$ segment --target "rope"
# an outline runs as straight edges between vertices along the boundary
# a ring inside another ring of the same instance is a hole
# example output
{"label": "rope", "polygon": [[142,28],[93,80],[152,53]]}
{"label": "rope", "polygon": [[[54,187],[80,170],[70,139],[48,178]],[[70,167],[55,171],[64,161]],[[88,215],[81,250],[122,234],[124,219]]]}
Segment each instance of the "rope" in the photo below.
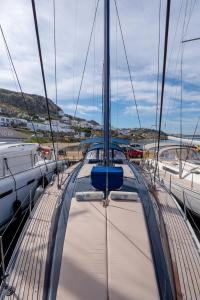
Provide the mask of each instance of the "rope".
{"label": "rope", "polygon": [[159,75],[160,71],[160,39],[161,39],[160,35],[161,19],[161,0],[159,2],[159,22],[158,39],[158,52],[157,69],[157,85],[156,102],[156,129],[157,131],[158,121],[158,110],[159,94],[159,81],[160,73]]}
{"label": "rope", "polygon": [[[54,43],[53,41],[54,47],[54,75],[55,93],[56,109],[56,113],[58,119],[58,99],[57,94],[58,96],[57,79],[57,56],[56,39],[56,13],[55,0],[53,0],[53,37]],[[57,123],[57,128],[56,141],[56,145],[57,151],[55,159],[56,159],[57,178],[57,185],[59,188],[59,180],[58,163],[58,120]]]}
{"label": "rope", "polygon": [[[11,64],[12,68],[11,70],[13,70],[15,75],[16,80],[21,94],[22,98],[24,101],[25,107],[27,111],[27,112],[30,116],[30,112],[28,107],[27,102],[25,98],[25,95],[22,89],[21,84],[19,80],[19,78],[14,64],[6,39],[1,25],[0,24],[0,28],[2,36],[5,46],[9,60]],[[34,124],[32,120],[30,121],[33,128],[34,133],[38,144],[39,144],[38,139],[37,132],[36,132]]]}
{"label": "rope", "polygon": [[161,130],[162,122],[163,103],[164,95],[165,79],[166,67],[167,57],[168,39],[169,26],[170,16],[170,8],[171,0],[167,0],[166,18],[165,31],[165,37],[164,48],[163,67],[162,80],[162,84],[160,106],[159,126],[158,138],[158,142],[156,160],[157,161],[156,163],[154,175],[154,183],[155,181],[157,168],[158,166],[158,159],[160,147]]}
{"label": "rope", "polygon": [[[92,77],[93,82],[93,86],[92,101],[93,108],[94,106],[95,90],[95,85],[96,69],[96,23],[95,21],[94,30],[94,37],[93,44],[94,42],[93,47],[94,45],[93,52],[93,77],[92,75],[93,79]],[[95,0],[94,6],[96,9],[96,0]],[[94,117],[94,110],[93,112],[93,119]]]}
{"label": "rope", "polygon": [[115,52],[116,58],[116,100],[117,98],[116,103],[116,127],[118,128],[119,111],[118,101],[119,93],[118,79],[119,75],[118,68],[118,19],[116,14],[116,20],[115,24],[116,36],[115,35],[116,41],[116,54]]}
{"label": "rope", "polygon": [[184,171],[185,165],[188,158],[190,149],[192,148],[194,137],[195,137],[198,126],[200,119],[200,117],[199,117],[196,124],[194,132],[192,138],[190,145],[188,149],[186,157],[184,161],[184,164],[182,168],[182,173]]}
{"label": "rope", "polygon": [[141,128],[141,123],[138,109],[137,102],[134,89],[133,84],[133,83],[130,67],[128,59],[128,57],[126,49],[125,42],[123,34],[123,32],[120,19],[118,8],[116,0],[114,0],[117,16],[120,29],[121,36],[122,38],[123,46],[125,54],[126,61],[129,74],[129,77],[131,85],[132,92],[135,104],[137,116],[139,124],[140,130]]}
{"label": "rope", "polygon": [[99,2],[99,0],[97,2],[97,3],[95,11],[95,13],[94,17],[91,31],[90,35],[89,42],[86,54],[86,56],[85,60],[82,74],[81,81],[80,85],[77,99],[75,109],[74,115],[73,119],[75,119],[77,111],[78,105],[80,99],[80,95],[82,87],[84,77],[85,73],[86,66],[89,52],[92,38],[93,33],[95,25],[96,18]]}
{"label": "rope", "polygon": [[46,103],[48,116],[50,128],[51,136],[53,146],[54,156],[56,160],[56,154],[54,140],[52,127],[51,120],[50,112],[49,107],[49,103],[47,93],[46,83],[44,71],[42,55],[40,42],[38,26],[37,19],[35,4],[35,0],[32,0],[32,8],[34,20],[36,36],[37,41],[38,51],[40,63],[41,70],[43,83],[44,90]]}
{"label": "rope", "polygon": [[15,177],[10,168],[8,165],[7,158],[4,158],[4,161],[6,165],[7,171],[8,169],[13,179],[14,185],[15,185],[16,199],[17,201],[17,185]]}

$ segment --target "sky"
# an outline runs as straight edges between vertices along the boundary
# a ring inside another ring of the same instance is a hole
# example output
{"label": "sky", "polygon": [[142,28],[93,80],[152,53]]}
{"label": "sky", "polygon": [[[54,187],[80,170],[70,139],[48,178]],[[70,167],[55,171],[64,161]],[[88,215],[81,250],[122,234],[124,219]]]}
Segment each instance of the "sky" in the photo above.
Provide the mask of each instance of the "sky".
{"label": "sky", "polygon": [[[199,1],[193,0],[174,0],[171,7],[166,80],[164,98],[162,125],[162,130],[171,133],[180,133],[180,116],[182,107],[182,121],[183,133],[190,134],[194,132],[200,113],[200,41],[181,44],[181,40],[200,37],[200,8]],[[140,118],[142,127],[156,128],[158,56],[159,26],[159,8],[160,0],[116,0],[118,7],[122,29]],[[58,104],[65,112],[74,115],[93,21],[97,0],[56,0],[56,36]],[[18,74],[23,91],[28,93],[44,95],[41,73],[32,12],[31,0],[1,0],[0,23],[2,27]],[[120,29],[113,0],[111,0],[110,42],[111,58],[111,116],[112,126],[116,128],[138,128],[139,126],[122,40]],[[76,116],[90,120],[93,119],[102,124],[102,80],[103,58],[103,0],[99,0],[99,4],[81,91]],[[53,25],[53,0],[35,0],[47,87],[48,97],[55,101]],[[0,87],[12,90],[19,90],[13,77],[3,41],[0,35]],[[165,25],[166,1],[161,0],[159,61],[160,71],[158,90],[158,102],[160,103],[161,82],[163,63],[163,52]],[[181,55],[182,57],[182,89],[181,86]],[[196,133],[200,135],[200,130],[198,126]]]}

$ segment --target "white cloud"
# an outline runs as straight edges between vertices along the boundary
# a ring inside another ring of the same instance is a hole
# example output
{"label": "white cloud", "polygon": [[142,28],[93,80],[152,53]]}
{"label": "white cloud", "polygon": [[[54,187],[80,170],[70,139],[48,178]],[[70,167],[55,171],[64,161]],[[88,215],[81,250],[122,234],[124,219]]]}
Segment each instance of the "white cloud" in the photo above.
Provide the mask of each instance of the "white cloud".
{"label": "white cloud", "polygon": [[[100,108],[96,106],[84,105],[86,106],[82,105],[77,105],[77,114],[81,114],[84,115],[89,114],[93,112],[100,112]],[[74,114],[76,107],[76,105],[74,104],[67,104],[65,105],[60,105],[61,108],[68,111],[72,112]]]}
{"label": "white cloud", "polygon": [[[158,0],[147,1],[125,0],[121,1],[117,0],[125,40],[139,111],[146,116],[155,112],[156,95],[157,50],[158,44]],[[72,111],[72,100],[77,98],[93,18],[95,2],[94,0],[56,0],[57,61],[58,89],[58,103],[67,110]],[[42,83],[32,14],[31,1],[23,0],[1,0],[0,20],[22,85],[25,92],[44,94]],[[112,86],[112,101],[124,104],[124,111],[129,115],[136,110],[132,104],[133,99],[119,27],[116,28],[116,16],[113,4],[111,0],[111,64]],[[85,113],[90,112],[85,100],[91,97],[95,90],[95,96],[101,97],[102,91],[102,78],[103,52],[102,48],[103,36],[103,1],[100,1],[95,32],[95,40],[93,36],[80,99],[80,112]],[[55,99],[54,74],[53,27],[53,8],[51,0],[36,0],[36,5],[48,92],[48,97]],[[180,44],[185,5],[184,3],[181,11],[180,22],[177,28],[176,39],[174,36],[182,0],[172,2],[169,39],[168,66],[168,77],[178,79],[180,75],[180,55],[178,51]],[[184,45],[183,74],[183,83],[199,85],[200,71],[198,62],[200,58],[199,46],[198,41]],[[2,88],[15,89],[7,57],[1,37],[0,39],[0,80]],[[174,97],[180,95],[179,85],[168,82],[165,88],[165,96],[164,113],[171,110],[178,105],[174,103]],[[199,3],[197,2],[191,18],[185,38],[196,37],[200,28]],[[188,101],[199,103],[199,88],[190,89],[184,84],[183,101],[191,113],[195,111],[195,107],[189,106]],[[163,2],[161,20],[161,37],[160,68],[162,71],[163,47],[165,16],[165,4]],[[92,110],[98,112],[100,108]]]}

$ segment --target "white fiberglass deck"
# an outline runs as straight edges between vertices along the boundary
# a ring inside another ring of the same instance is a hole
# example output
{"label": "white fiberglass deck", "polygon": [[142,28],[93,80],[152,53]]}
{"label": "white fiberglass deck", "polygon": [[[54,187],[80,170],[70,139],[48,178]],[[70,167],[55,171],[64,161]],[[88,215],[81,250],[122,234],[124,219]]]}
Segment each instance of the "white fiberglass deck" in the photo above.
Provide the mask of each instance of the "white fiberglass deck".
{"label": "white fiberglass deck", "polygon": [[60,300],[64,299],[77,300],[106,300],[108,295],[110,300],[159,299],[157,285],[144,216],[142,203],[133,201],[110,201],[109,206],[105,209],[101,202],[84,201],[79,202],[73,197],[71,205],[67,228],[64,245],[61,266],[60,275],[56,299]]}

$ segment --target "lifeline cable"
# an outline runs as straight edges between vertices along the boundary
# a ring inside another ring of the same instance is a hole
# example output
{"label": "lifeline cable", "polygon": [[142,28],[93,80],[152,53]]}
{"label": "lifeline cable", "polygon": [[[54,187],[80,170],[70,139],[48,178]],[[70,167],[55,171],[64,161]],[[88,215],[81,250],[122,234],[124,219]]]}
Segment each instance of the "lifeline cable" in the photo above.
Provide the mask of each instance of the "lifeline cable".
{"label": "lifeline cable", "polygon": [[135,104],[137,116],[139,124],[140,129],[141,127],[141,122],[138,109],[137,102],[134,89],[132,76],[131,73],[130,67],[128,59],[127,51],[126,49],[125,42],[123,34],[123,32],[120,19],[118,8],[116,0],[114,0],[116,11],[118,19],[118,21],[120,29],[121,36],[122,38],[123,46],[125,54],[126,61],[129,74],[129,75],[131,86],[132,91]]}
{"label": "lifeline cable", "polygon": [[[16,78],[19,89],[22,97],[24,101],[25,106],[28,113],[30,116],[30,113],[24,93],[22,89],[21,84],[19,80],[19,79],[15,66],[10,52],[6,39],[1,25],[0,24],[0,28],[3,39],[6,49],[8,56],[9,59]],[[39,144],[37,135],[34,124],[32,121],[33,120],[30,120],[34,133],[36,137],[37,143]]]}
{"label": "lifeline cable", "polygon": [[156,178],[156,173],[158,165],[158,159],[160,147],[161,130],[162,122],[163,103],[164,95],[165,80],[166,68],[167,57],[168,41],[169,24],[170,18],[170,10],[171,0],[167,0],[166,18],[165,31],[165,35],[164,50],[163,65],[162,82],[161,97],[159,122],[159,123],[158,142],[156,160],[156,162],[154,174],[154,183]]}
{"label": "lifeline cable", "polygon": [[[58,119],[58,100],[57,94],[58,96],[57,79],[57,56],[56,39],[56,13],[55,0],[53,0],[53,37],[54,55],[54,77],[55,91],[56,109],[56,113]],[[56,158],[55,156],[56,161],[57,177],[57,186],[60,187],[59,180],[58,163],[58,120],[57,120],[56,124],[57,124],[56,144],[57,149],[56,154]]]}
{"label": "lifeline cable", "polygon": [[53,150],[55,159],[56,159],[56,155],[54,139],[53,134],[51,119],[49,107],[49,102],[47,94],[46,82],[45,77],[43,63],[41,47],[40,43],[39,32],[38,28],[37,17],[35,5],[35,0],[32,0],[32,8],[34,20],[35,29],[37,42],[39,57],[41,70],[43,82],[44,91],[45,95],[47,110],[49,122],[51,135],[52,142],[53,146]]}
{"label": "lifeline cable", "polygon": [[[76,102],[74,115],[73,119],[75,119],[76,115],[79,102],[80,98],[80,95],[82,87],[84,77],[85,73],[86,66],[89,52],[92,38],[93,33],[95,25],[96,18],[99,2],[99,0],[98,0],[95,11],[95,13],[94,17],[91,31],[90,35],[89,42],[86,54],[86,56],[85,60],[82,74],[81,81],[78,94],[77,100]],[[35,0],[31,0],[33,1]]]}

